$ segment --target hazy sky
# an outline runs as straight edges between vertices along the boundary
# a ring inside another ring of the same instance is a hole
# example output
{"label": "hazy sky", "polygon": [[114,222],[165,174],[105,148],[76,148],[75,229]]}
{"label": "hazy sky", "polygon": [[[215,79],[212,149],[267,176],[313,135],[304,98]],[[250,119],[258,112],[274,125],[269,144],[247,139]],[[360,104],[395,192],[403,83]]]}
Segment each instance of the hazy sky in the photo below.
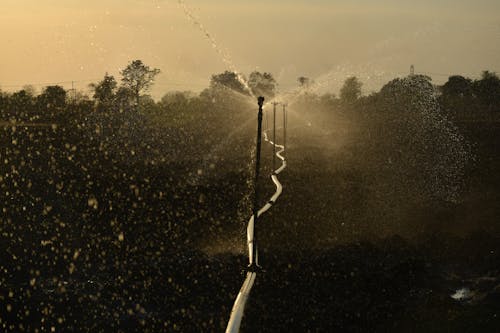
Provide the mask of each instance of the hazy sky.
{"label": "hazy sky", "polygon": [[[324,89],[336,92],[346,76],[357,75],[364,83],[364,93],[375,90],[393,77],[407,73],[412,63],[418,72],[442,74],[454,73],[478,76],[483,69],[500,71],[500,0],[425,0],[421,1],[329,0],[252,0],[185,0],[193,15],[217,41],[220,52],[216,51],[209,40],[194,22],[188,18],[177,0],[0,0],[0,87],[4,90],[20,89],[23,84],[34,83],[40,89],[43,83],[74,81],[77,88],[84,89],[91,82],[96,82],[107,72],[118,77],[119,70],[136,58],[163,71],[151,92],[156,98],[171,90],[200,90],[207,86],[210,75],[229,68],[220,53],[229,54],[235,69],[247,74],[255,69],[272,72],[284,90],[295,87],[297,76],[308,76],[324,83]],[[436,83],[443,82],[447,76],[431,75]]]}

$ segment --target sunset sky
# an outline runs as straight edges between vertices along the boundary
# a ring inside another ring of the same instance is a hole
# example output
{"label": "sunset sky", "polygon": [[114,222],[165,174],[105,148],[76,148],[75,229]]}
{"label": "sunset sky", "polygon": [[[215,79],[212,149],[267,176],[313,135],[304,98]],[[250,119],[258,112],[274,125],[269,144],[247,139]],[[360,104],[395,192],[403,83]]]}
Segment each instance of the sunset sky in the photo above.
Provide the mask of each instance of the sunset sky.
{"label": "sunset sky", "polygon": [[[426,0],[422,1],[326,0],[252,0],[185,0],[186,6],[218,43],[219,53],[214,49],[210,41],[193,21],[189,19],[181,4],[173,0],[1,0],[0,11],[0,88],[9,91],[20,89],[25,84],[34,84],[38,90],[46,83],[75,81],[76,88],[86,90],[89,83],[99,81],[107,71],[118,78],[119,70],[132,60],[139,59],[162,71],[151,93],[156,98],[171,90],[201,90],[207,86],[211,74],[229,69],[229,61],[223,61],[221,54],[228,54],[235,69],[246,74],[255,69],[272,72],[283,90],[294,88],[297,76],[309,76],[324,84],[322,90],[336,92],[346,76],[357,75],[364,83],[364,94],[373,91],[393,77],[406,74],[413,63],[417,72],[431,73],[435,83],[442,83],[449,73],[478,77],[482,70],[500,71],[500,0]],[[72,83],[64,83],[65,87],[70,88]]]}

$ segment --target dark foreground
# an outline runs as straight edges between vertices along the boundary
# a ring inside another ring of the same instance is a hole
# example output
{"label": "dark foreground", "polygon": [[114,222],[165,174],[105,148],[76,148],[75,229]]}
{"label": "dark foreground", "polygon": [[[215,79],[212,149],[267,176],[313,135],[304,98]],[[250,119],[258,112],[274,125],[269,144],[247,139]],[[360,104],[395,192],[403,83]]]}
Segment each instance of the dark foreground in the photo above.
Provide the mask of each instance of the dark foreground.
{"label": "dark foreground", "polygon": [[[346,245],[319,252],[287,252],[263,254],[266,272],[258,276],[242,326],[244,332],[308,331],[425,332],[496,332],[500,326],[500,239],[478,234],[465,239],[436,237],[416,246],[396,237],[378,242]],[[91,332],[178,332],[223,331],[236,293],[243,278],[241,270],[247,260],[242,256],[221,255],[209,257],[200,252],[184,251],[161,256],[131,256],[117,268],[94,263],[87,257],[89,269],[82,268],[72,274],[68,272],[41,271],[34,282],[28,269],[18,270],[15,276],[10,276],[1,287],[2,308],[0,314],[4,332],[36,331]],[[463,296],[455,295],[460,288],[464,290]]]}
{"label": "dark foreground", "polygon": [[[246,131],[248,140],[211,150],[212,142],[201,148],[200,136],[177,134],[171,129],[166,137],[147,134],[124,131],[134,145],[123,147],[119,131],[117,142],[60,134],[61,129],[33,130],[20,128],[3,130],[2,153],[9,158],[2,168],[2,220],[0,240],[0,332],[223,332],[235,297],[243,281],[245,224],[248,217],[251,171],[250,150],[253,143],[253,127]],[[500,185],[498,153],[499,124],[462,124],[461,131],[474,146],[475,162],[465,170],[460,200],[452,203],[426,196],[427,182],[415,180],[413,189],[393,175],[393,169],[377,170],[380,145],[362,146],[369,140],[344,140],[338,129],[320,137],[317,130],[305,128],[297,118],[287,153],[289,167],[283,175],[284,195],[263,222],[261,233],[261,262],[266,271],[258,275],[242,325],[242,332],[318,331],[367,332],[498,332],[500,325],[500,243],[498,222]],[[263,170],[270,171],[270,147],[266,147]],[[220,157],[191,160],[190,156],[208,155]],[[356,149],[367,153],[356,156]],[[268,185],[261,187],[270,194]]]}

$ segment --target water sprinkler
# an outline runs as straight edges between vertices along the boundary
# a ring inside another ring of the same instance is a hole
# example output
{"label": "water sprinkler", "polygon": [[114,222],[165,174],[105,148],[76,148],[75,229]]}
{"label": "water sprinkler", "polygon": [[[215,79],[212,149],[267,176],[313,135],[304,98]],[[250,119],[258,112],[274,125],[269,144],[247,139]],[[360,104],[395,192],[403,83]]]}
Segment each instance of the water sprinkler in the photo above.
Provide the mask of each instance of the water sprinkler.
{"label": "water sprinkler", "polygon": [[258,99],[259,111],[263,110],[262,109],[265,98],[263,96],[259,96]]}
{"label": "water sprinkler", "polygon": [[251,271],[257,271],[258,261],[257,241],[257,237],[256,227],[258,219],[258,209],[259,187],[260,160],[261,152],[262,121],[264,97],[260,96],[258,98],[259,111],[258,112],[258,119],[256,147],[256,160],[255,175],[255,179],[254,188],[255,186],[253,207],[254,225],[252,244],[252,254],[250,258],[249,269]]}

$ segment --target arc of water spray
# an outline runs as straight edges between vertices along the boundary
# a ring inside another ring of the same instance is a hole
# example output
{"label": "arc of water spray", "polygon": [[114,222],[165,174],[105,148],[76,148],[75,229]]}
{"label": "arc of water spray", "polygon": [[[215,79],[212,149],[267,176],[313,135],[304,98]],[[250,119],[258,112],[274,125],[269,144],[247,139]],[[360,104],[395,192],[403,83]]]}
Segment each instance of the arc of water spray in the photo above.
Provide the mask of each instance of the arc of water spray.
{"label": "arc of water spray", "polygon": [[405,73],[393,72],[382,70],[369,71],[368,68],[372,67],[371,63],[366,64],[355,67],[348,64],[340,65],[335,68],[324,73],[312,79],[310,84],[306,86],[288,89],[284,91],[277,93],[275,98],[267,103],[266,105],[273,102],[273,100],[281,100],[285,99],[292,105],[301,96],[306,93],[317,93],[326,88],[331,86],[340,87],[345,80],[346,79],[351,76],[357,76],[364,84],[367,82],[379,82],[388,76],[399,77],[406,75]]}
{"label": "arc of water spray", "polygon": [[198,28],[210,42],[214,50],[221,56],[222,60],[229,68],[232,72],[236,74],[238,80],[253,97],[255,96],[249,86],[247,80],[243,76],[236,68],[228,52],[221,49],[218,43],[211,33],[208,30],[193,13],[185,2],[184,0],[178,0],[178,4],[183,10],[186,16],[189,20],[193,24],[198,27]]}

